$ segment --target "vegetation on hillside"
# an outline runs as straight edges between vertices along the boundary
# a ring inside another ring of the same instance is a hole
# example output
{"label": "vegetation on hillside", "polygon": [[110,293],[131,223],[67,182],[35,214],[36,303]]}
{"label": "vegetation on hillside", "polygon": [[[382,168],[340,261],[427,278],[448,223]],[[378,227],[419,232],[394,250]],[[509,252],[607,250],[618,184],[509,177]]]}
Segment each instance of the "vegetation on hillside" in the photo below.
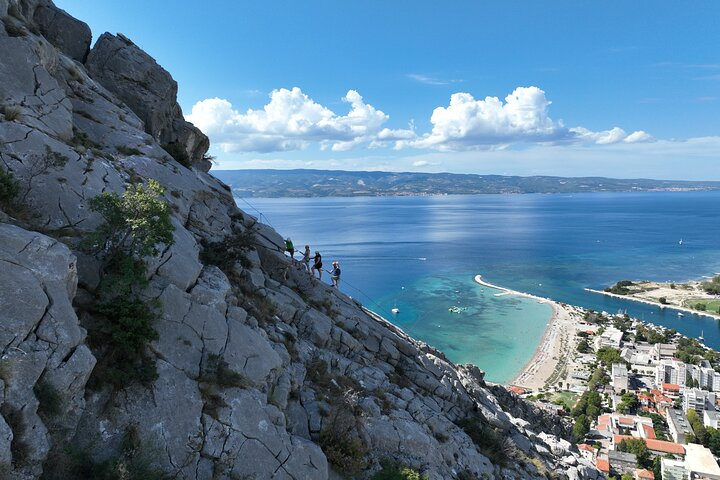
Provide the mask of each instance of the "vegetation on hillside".
{"label": "vegetation on hillside", "polygon": [[450,194],[542,193],[558,193],[602,191],[632,191],[695,188],[720,189],[720,182],[696,182],[645,180],[628,180],[604,178],[569,178],[542,176],[519,177],[513,176],[438,173],[390,172],[357,172],[322,170],[236,170],[232,171],[217,171],[216,175],[235,190],[242,191],[245,197],[295,197],[421,195]]}
{"label": "vegetation on hillside", "polygon": [[180,164],[189,169],[191,168],[192,164],[191,160],[186,150],[181,143],[172,142],[174,143],[167,143],[162,145],[163,149]]}
{"label": "vegetation on hillside", "polygon": [[16,199],[20,191],[20,185],[11,172],[7,171],[3,168],[0,168],[0,209],[6,210],[12,206]]}
{"label": "vegetation on hillside", "polygon": [[94,378],[102,383],[108,382],[119,388],[137,381],[144,383],[154,380],[157,376],[154,360],[145,352],[148,342],[158,339],[158,334],[152,325],[161,306],[158,300],[150,300],[143,297],[141,292],[148,284],[145,257],[159,255],[159,245],[172,245],[174,228],[171,223],[169,206],[161,197],[165,191],[158,182],[150,179],[146,185],[130,185],[122,195],[106,192],[89,200],[89,208],[102,216],[104,221],[84,242],[83,247],[101,257],[101,281],[96,293],[96,301],[90,310],[96,320],[89,329],[91,343],[99,353]]}
{"label": "vegetation on hillside", "polygon": [[633,281],[627,280],[621,280],[623,281],[618,281],[615,285],[605,288],[604,291],[607,292],[620,295],[626,295],[632,292],[628,287],[634,285]]}
{"label": "vegetation on hillside", "polygon": [[705,292],[714,295],[720,295],[720,275],[718,275],[713,277],[710,281],[702,283],[701,287],[702,287]]}
{"label": "vegetation on hillside", "polygon": [[371,477],[374,480],[427,480],[427,476],[422,475],[417,471],[403,464],[388,459],[381,461],[381,470]]}

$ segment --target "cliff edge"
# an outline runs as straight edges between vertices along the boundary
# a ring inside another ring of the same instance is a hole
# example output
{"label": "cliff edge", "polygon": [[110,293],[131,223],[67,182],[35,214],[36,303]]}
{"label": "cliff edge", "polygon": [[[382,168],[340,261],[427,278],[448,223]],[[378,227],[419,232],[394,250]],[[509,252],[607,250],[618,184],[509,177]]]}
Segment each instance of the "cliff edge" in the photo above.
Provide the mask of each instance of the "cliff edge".
{"label": "cliff edge", "polygon": [[[177,83],[156,61],[123,35],[102,34],[92,49],[90,28],[45,0],[0,0],[0,279],[0,477],[17,479],[60,478],[294,479],[369,478],[380,469],[404,464],[431,479],[602,478],[568,441],[571,430],[564,419],[544,413],[499,387],[488,388],[478,367],[453,365],[442,353],[410,337],[351,298],[311,278],[283,254],[281,235],[237,208],[228,187],[208,173],[208,138],[184,119],[176,99]],[[119,370],[121,356],[112,347],[134,332],[135,322],[119,328],[111,320],[119,314],[101,307],[108,258],[84,248],[87,240],[108,221],[91,201],[101,195],[118,198],[132,186],[147,185],[151,179],[163,186],[161,201],[168,206],[173,238],[154,254],[143,256],[144,282],[130,286],[139,303],[153,313],[152,327],[131,369]]]}

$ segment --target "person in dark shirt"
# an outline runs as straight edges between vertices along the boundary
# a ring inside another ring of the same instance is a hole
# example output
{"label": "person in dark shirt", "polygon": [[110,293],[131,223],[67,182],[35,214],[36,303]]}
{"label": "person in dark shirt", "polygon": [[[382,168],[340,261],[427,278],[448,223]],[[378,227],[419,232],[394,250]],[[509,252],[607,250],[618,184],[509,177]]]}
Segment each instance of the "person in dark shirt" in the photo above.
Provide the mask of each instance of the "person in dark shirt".
{"label": "person in dark shirt", "polygon": [[321,281],[322,277],[322,257],[319,251],[316,251],[315,254],[314,258],[314,262],[311,270],[314,278],[314,274],[316,270],[318,273],[318,277]]}
{"label": "person in dark shirt", "polygon": [[341,272],[339,264],[339,262],[335,261],[331,263],[333,266],[332,270],[328,270],[327,272],[331,274],[332,287],[338,288],[339,286],[339,281]]}

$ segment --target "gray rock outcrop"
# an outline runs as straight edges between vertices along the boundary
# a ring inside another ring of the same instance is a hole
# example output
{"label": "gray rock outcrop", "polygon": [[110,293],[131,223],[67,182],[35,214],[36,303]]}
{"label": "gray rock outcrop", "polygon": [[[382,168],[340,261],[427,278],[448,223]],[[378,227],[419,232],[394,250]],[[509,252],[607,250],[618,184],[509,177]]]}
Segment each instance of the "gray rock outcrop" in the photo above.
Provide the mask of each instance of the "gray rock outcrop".
{"label": "gray rock outcrop", "polygon": [[53,45],[70,58],[79,62],[84,62],[89,52],[92,38],[91,30],[87,24],[76,19],[48,2],[47,4],[39,5],[33,14],[32,18],[39,27],[41,34]]}
{"label": "gray rock outcrop", "polygon": [[[570,429],[562,418],[541,413],[500,387],[487,386],[478,367],[453,365],[441,352],[413,338],[347,296],[315,280],[282,253],[282,235],[237,208],[228,188],[208,173],[202,162],[208,139],[183,121],[175,96],[177,84],[155,61],[124,37],[103,34],[84,65],[78,62],[87,37],[82,26],[56,12],[50,2],[0,0],[0,13],[7,12],[0,33],[0,166],[20,182],[16,201],[0,205],[0,472],[19,479],[72,478],[70,451],[80,452],[85,466],[111,465],[128,470],[141,467],[165,472],[178,479],[287,479],[370,478],[385,457],[401,462],[434,479],[461,478],[601,478],[567,441]],[[153,326],[159,335],[145,349],[158,372],[152,381],[114,385],[102,367],[106,352],[100,318],[96,311],[101,262],[80,248],[81,241],[102,221],[87,202],[103,192],[122,193],[129,184],[156,179],[165,189],[164,200],[171,205],[174,243],[146,261],[148,284],[141,297],[160,306]],[[182,168],[160,146],[167,142],[183,142],[198,168]],[[241,253],[229,260],[225,240],[241,243]],[[476,433],[481,431],[493,444],[479,442]]]}
{"label": "gray rock outcrop", "polygon": [[176,100],[178,87],[173,77],[151,57],[121,33],[116,36],[105,33],[100,36],[87,59],[86,67],[95,80],[125,103],[143,120],[146,131],[162,144],[177,143],[185,149],[192,162],[203,171],[209,171],[210,162],[202,159],[209,147],[209,140],[202,132],[184,119],[179,105]]}

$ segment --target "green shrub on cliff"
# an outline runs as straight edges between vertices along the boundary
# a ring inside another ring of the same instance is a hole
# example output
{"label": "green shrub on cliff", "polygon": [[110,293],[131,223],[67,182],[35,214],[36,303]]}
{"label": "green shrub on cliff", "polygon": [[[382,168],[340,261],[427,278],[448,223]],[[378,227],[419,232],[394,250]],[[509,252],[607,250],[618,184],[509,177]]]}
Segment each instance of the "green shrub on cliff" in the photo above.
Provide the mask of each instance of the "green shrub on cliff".
{"label": "green shrub on cliff", "polygon": [[104,220],[84,243],[84,248],[102,258],[101,281],[96,293],[97,300],[90,310],[96,320],[89,329],[91,345],[97,349],[98,363],[94,380],[121,388],[133,382],[148,383],[157,377],[154,359],[147,354],[147,343],[158,339],[158,334],[152,325],[161,306],[158,300],[148,301],[139,295],[147,284],[147,269],[144,257],[160,254],[159,245],[172,245],[174,228],[171,222],[169,205],[161,198],[164,190],[157,181],[149,180],[147,185],[131,185],[122,195],[106,192],[89,200],[90,209],[101,214]]}
{"label": "green shrub on cliff", "polygon": [[187,152],[183,146],[179,143],[174,142],[172,143],[167,143],[162,145],[162,148],[179,163],[189,169],[191,168],[192,164],[191,160]]}
{"label": "green shrub on cliff", "polygon": [[20,191],[20,183],[13,177],[12,173],[1,168],[0,169],[0,208],[6,208],[14,202]]}
{"label": "green shrub on cliff", "polygon": [[479,415],[456,422],[458,426],[463,429],[480,451],[492,461],[495,465],[506,466],[511,457],[512,448],[504,436],[493,429],[485,418]]}
{"label": "green shrub on cliff", "polygon": [[253,233],[249,228],[243,231],[235,230],[229,235],[222,240],[217,242],[209,242],[204,239],[201,242],[202,250],[200,254],[201,261],[206,265],[215,265],[228,275],[228,277],[232,277],[232,269],[238,261],[243,268],[249,268],[253,265],[248,258],[246,253],[254,248],[257,242]]}
{"label": "green shrub on cliff", "polygon": [[121,254],[138,259],[159,253],[158,244],[170,245],[174,242],[172,235],[174,228],[170,219],[170,209],[168,203],[161,198],[165,190],[157,181],[150,179],[146,185],[130,185],[122,195],[112,192],[105,192],[89,200],[90,209],[100,214],[105,220],[89,237],[87,244],[89,249],[100,253],[107,261],[111,261]]}
{"label": "green shrub on cliff", "polygon": [[427,480],[427,476],[421,476],[419,472],[401,463],[387,459],[382,461],[381,462],[381,470],[372,476],[372,480]]}

